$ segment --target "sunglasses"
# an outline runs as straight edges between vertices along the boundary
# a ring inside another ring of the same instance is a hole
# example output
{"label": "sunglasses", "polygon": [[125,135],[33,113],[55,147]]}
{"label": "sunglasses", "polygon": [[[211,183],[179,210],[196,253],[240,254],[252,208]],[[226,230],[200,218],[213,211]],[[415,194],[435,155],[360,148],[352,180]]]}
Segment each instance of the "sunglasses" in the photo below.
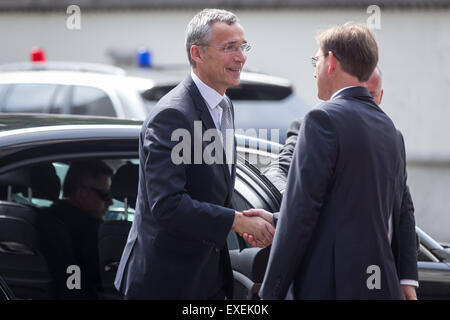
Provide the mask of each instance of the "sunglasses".
{"label": "sunglasses", "polygon": [[93,191],[96,192],[100,199],[106,202],[107,201],[111,201],[112,199],[112,195],[111,190],[103,190],[92,187],[84,186],[83,187]]}

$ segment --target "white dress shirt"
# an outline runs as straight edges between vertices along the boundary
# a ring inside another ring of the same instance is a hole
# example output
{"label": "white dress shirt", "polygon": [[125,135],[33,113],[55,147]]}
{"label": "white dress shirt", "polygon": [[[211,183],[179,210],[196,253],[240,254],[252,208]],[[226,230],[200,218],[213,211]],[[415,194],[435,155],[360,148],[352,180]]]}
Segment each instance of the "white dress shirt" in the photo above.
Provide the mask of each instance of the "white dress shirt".
{"label": "white dress shirt", "polygon": [[225,95],[221,96],[218,92],[207,85],[191,70],[191,76],[199,91],[201,95],[205,101],[210,113],[216,127],[220,131],[220,127],[222,115],[222,108],[217,105],[225,98]]}

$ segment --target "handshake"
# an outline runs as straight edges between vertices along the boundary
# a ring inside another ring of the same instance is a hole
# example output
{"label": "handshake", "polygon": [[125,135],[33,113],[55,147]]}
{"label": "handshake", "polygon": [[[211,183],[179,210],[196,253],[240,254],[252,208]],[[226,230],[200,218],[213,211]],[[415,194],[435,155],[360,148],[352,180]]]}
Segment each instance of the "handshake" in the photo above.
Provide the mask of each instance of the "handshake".
{"label": "handshake", "polygon": [[263,209],[252,209],[241,212],[235,212],[235,218],[231,229],[236,232],[254,247],[265,247],[271,244],[272,242],[275,231],[274,226],[273,214]]}

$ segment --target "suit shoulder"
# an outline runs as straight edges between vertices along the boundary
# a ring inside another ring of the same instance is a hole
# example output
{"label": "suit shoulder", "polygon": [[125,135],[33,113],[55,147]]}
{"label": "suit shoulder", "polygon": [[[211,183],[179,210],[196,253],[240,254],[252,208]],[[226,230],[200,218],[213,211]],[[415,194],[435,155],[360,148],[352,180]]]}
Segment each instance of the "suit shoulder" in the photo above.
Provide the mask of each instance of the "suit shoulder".
{"label": "suit shoulder", "polygon": [[317,108],[318,109],[323,111],[329,115],[333,114],[334,112],[338,112],[342,110],[342,108],[345,104],[342,103],[341,104],[339,100],[327,100],[329,101],[325,101],[318,105]]}
{"label": "suit shoulder", "polygon": [[302,120],[303,124],[309,120],[314,119],[317,121],[321,120],[324,121],[331,118],[332,117],[332,113],[336,110],[336,105],[333,104],[328,101],[327,101],[320,104],[314,108],[309,111]]}
{"label": "suit shoulder", "polygon": [[154,118],[159,116],[160,113],[178,113],[186,116],[189,110],[186,106],[192,104],[192,99],[187,89],[181,83],[171,90],[159,100],[157,104],[150,109],[149,114],[147,119],[150,120]]}
{"label": "suit shoulder", "polygon": [[189,106],[192,104],[191,98],[185,87],[180,84],[173,89],[159,100],[157,104],[150,109],[147,117],[143,124],[143,128],[146,128],[154,126],[177,126],[181,128],[185,127],[189,127],[188,125],[192,110]]}
{"label": "suit shoulder", "polygon": [[176,87],[171,90],[159,100],[155,107],[158,111],[169,108],[178,109],[182,110],[184,105],[190,103],[191,99],[190,95],[187,89],[183,84],[184,83],[179,83]]}

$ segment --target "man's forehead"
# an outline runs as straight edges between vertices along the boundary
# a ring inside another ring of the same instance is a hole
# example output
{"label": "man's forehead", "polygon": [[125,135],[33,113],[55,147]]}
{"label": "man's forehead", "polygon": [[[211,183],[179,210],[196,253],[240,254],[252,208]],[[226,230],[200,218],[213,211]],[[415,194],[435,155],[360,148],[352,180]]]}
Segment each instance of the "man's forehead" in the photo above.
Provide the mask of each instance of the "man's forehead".
{"label": "man's forehead", "polygon": [[244,30],[242,26],[237,22],[234,23],[230,25],[228,23],[218,21],[220,22],[216,22],[213,24],[211,29],[215,36],[228,36],[231,34],[234,36],[239,37],[243,37],[244,35]]}

